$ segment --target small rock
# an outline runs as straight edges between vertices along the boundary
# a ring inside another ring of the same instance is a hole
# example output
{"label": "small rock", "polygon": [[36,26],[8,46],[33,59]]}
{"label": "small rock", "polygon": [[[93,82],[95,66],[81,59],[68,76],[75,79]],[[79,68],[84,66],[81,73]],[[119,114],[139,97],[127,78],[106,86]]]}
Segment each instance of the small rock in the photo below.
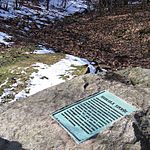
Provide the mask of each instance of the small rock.
{"label": "small rock", "polygon": [[49,78],[45,76],[43,76],[39,79],[47,79],[48,81]]}

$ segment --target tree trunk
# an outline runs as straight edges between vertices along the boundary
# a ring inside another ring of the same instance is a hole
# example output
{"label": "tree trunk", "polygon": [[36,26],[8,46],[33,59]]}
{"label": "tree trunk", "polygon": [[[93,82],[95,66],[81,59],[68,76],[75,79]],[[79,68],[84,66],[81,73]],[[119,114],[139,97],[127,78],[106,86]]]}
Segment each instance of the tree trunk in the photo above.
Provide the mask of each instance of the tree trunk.
{"label": "tree trunk", "polygon": [[123,0],[124,5],[128,5],[128,0]]}
{"label": "tree trunk", "polygon": [[18,7],[18,0],[16,0],[15,3],[15,9],[19,8]]}
{"label": "tree trunk", "polygon": [[47,5],[46,9],[49,10],[49,8],[50,0],[47,0]]}

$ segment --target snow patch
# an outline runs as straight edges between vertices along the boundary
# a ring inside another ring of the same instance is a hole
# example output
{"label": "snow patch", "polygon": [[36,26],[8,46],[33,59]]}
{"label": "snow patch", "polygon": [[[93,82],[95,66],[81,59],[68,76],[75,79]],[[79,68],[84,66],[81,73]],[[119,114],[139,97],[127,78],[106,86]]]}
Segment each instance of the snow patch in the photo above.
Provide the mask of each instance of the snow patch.
{"label": "snow patch", "polygon": [[[58,62],[50,66],[46,64],[41,63],[37,63],[33,65],[37,70],[38,68],[38,72],[34,72],[30,77],[30,80],[27,87],[22,91],[17,94],[16,93],[15,100],[24,98],[28,96],[32,95],[40,91],[45,89],[63,82],[65,82],[65,80],[61,78],[61,75],[68,76],[68,80],[72,79],[74,76],[67,70],[75,69],[75,68],[70,66],[74,65],[77,66],[81,66],[87,64],[88,64],[89,68],[91,72],[91,73],[95,73],[95,69],[90,63],[88,60],[70,55],[66,55],[66,58],[65,58]],[[27,91],[29,92],[26,92]]]}
{"label": "snow patch", "polygon": [[[73,14],[77,12],[81,12],[85,10],[87,7],[87,6],[84,2],[84,0],[69,0],[64,7],[62,6],[63,0],[52,0],[50,1],[50,5],[49,10],[46,10],[46,6],[47,8],[45,1],[44,1],[40,3],[39,2],[39,6],[35,6],[39,9],[37,10],[24,6],[19,5],[18,9],[15,9],[15,0],[5,1],[7,0],[1,0],[1,3],[7,3],[8,5],[8,9],[7,11],[0,9],[0,17],[5,19],[19,17],[27,16],[32,17],[33,20],[37,20],[39,18],[42,20],[37,22],[41,24],[43,23],[41,21],[45,19],[46,18],[50,19],[50,20],[58,18],[59,19],[69,15]],[[32,2],[30,5],[32,6]],[[29,6],[29,3],[28,4]]]}
{"label": "snow patch", "polygon": [[55,49],[49,48],[44,47],[46,46],[39,45],[39,50],[36,50],[32,53],[37,54],[42,54],[55,53],[54,50]]}
{"label": "snow patch", "polygon": [[5,85],[7,84],[8,80],[8,78],[7,78],[4,83],[3,82],[0,86],[0,88]]}
{"label": "snow patch", "polygon": [[4,40],[10,40],[12,36],[10,36],[7,34],[3,32],[0,32],[0,43],[4,44],[5,45],[9,45],[13,43],[11,42],[7,42]]}

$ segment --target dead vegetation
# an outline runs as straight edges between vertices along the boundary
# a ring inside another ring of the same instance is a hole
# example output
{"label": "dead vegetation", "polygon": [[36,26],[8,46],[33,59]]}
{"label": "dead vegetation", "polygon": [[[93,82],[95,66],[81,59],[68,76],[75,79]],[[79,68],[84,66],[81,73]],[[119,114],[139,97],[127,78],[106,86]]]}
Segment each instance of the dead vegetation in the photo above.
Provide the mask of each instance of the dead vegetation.
{"label": "dead vegetation", "polygon": [[15,38],[14,40],[17,45],[23,44],[24,45],[29,42],[36,43],[42,43],[61,51],[67,53],[82,57],[88,58],[89,60],[98,62],[100,64],[105,64],[110,66],[114,69],[119,69],[130,66],[141,66],[146,68],[150,68],[150,8],[149,4],[146,8],[133,6],[136,8],[129,9],[128,7],[120,8],[116,10],[111,14],[106,14],[102,16],[99,15],[95,12],[84,14],[78,14],[69,17],[65,17],[65,19],[49,23],[49,25],[44,27],[40,29],[33,24],[31,27],[32,29],[27,32],[23,33],[22,31],[24,27],[23,22],[20,26],[16,26],[18,23],[18,19],[8,23],[12,26],[10,33],[14,34]]}

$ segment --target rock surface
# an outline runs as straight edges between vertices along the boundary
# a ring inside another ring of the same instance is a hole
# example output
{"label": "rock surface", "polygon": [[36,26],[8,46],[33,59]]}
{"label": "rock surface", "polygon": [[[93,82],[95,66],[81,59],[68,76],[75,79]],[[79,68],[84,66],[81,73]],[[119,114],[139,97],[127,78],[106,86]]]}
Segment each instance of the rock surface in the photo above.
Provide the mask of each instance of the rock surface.
{"label": "rock surface", "polygon": [[146,87],[150,87],[150,69],[145,69],[138,67],[134,67],[136,68],[128,68],[124,70],[119,71],[117,72],[121,75],[123,75],[127,77],[131,80],[132,84],[141,87],[139,86]]}
{"label": "rock surface", "polygon": [[9,141],[5,139],[1,138],[0,139],[0,150],[26,150],[24,149],[23,149],[21,144],[19,142],[15,141]]}
{"label": "rock surface", "polygon": [[[102,79],[102,77],[97,75],[88,74],[78,77],[77,77],[72,80],[50,88],[40,92],[30,97],[23,101],[18,101],[14,103],[10,104],[6,104],[0,107],[0,137],[7,139],[11,141],[17,141],[22,144],[22,147],[18,148],[18,150],[24,149],[41,150],[128,150],[137,150],[144,149],[142,150],[150,149],[150,129],[149,131],[150,126],[149,122],[150,118],[150,108],[147,107],[150,106],[149,98],[150,98],[150,88],[136,88],[132,85],[127,85],[118,81]],[[62,107],[72,103],[78,100],[101,90],[108,90],[113,93],[127,101],[129,103],[135,105],[138,109],[138,111],[131,115],[127,116],[120,120],[116,122],[110,127],[103,132],[99,134],[87,141],[78,145],[69,136],[50,116],[52,112]],[[0,150],[2,149],[0,146]],[[3,150],[7,150],[6,148]]]}

